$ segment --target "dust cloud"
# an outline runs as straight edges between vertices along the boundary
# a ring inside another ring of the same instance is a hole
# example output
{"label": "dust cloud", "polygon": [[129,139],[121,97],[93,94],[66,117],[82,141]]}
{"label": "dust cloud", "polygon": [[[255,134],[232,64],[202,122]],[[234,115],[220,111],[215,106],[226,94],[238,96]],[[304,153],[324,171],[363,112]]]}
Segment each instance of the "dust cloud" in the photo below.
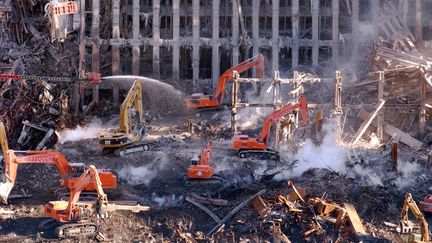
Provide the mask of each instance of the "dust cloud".
{"label": "dust cloud", "polygon": [[166,169],[169,164],[169,159],[167,153],[159,152],[157,156],[154,160],[150,161],[144,165],[136,167],[131,165],[122,168],[119,172],[119,177],[127,181],[131,185],[138,185],[143,184],[147,186],[151,183],[152,180],[156,178],[161,170]]}
{"label": "dust cloud", "polygon": [[97,137],[100,132],[102,128],[110,128],[114,126],[113,122],[111,121],[105,124],[103,124],[101,120],[96,118],[95,118],[90,121],[88,125],[84,126],[78,126],[77,128],[73,129],[67,129],[57,133],[58,137],[58,142],[61,144],[68,142],[83,141],[81,140],[93,139]]}

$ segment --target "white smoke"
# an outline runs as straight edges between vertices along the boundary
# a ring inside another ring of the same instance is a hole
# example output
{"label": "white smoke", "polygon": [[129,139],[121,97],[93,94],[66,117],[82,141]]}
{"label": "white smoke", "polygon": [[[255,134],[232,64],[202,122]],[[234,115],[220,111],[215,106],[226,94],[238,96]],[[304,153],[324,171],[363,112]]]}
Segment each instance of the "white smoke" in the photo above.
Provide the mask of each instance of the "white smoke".
{"label": "white smoke", "polygon": [[294,157],[299,162],[293,170],[292,176],[299,176],[305,171],[311,168],[328,168],[341,173],[346,173],[346,152],[345,148],[341,147],[337,144],[337,126],[335,120],[329,120],[323,124],[324,138],[322,142],[319,146],[315,145],[310,139],[307,139],[303,147],[298,150]]}
{"label": "white smoke", "polygon": [[156,203],[159,209],[163,207],[176,207],[180,205],[184,200],[184,196],[182,195],[176,196],[178,195],[173,194],[169,196],[159,196],[155,193],[153,193],[151,197],[151,200]]}
{"label": "white smoke", "polygon": [[[346,173],[346,163],[347,156],[346,149],[337,144],[336,121],[334,120],[327,120],[323,125],[324,139],[320,145],[316,145],[309,139],[306,140],[302,147],[295,153],[285,152],[281,149],[281,154],[282,158],[288,161],[296,160],[297,162],[292,169],[284,169],[273,178],[276,180],[285,180],[289,178],[299,176],[304,172],[311,168],[327,168],[342,173]],[[285,151],[287,151],[286,147]]]}
{"label": "white smoke", "polygon": [[413,185],[417,182],[415,181],[418,176],[416,176],[416,174],[422,171],[423,167],[418,164],[419,163],[414,163],[403,161],[398,161],[397,171],[401,173],[399,177],[395,180],[395,185],[397,185],[398,189],[401,190]]}
{"label": "white smoke", "polygon": [[96,138],[100,132],[102,128],[108,128],[113,126],[110,121],[108,124],[102,124],[102,122],[100,119],[94,118],[88,125],[84,126],[78,126],[77,128],[73,129],[68,129],[64,130],[57,134],[58,136],[58,141],[61,145],[62,144],[66,142],[71,142],[84,140]]}
{"label": "white smoke", "polygon": [[137,167],[129,165],[122,168],[119,172],[119,177],[126,180],[130,185],[138,185],[142,184],[149,185],[153,179],[157,177],[159,173],[162,169],[167,168],[169,161],[168,154],[160,152],[158,156],[152,161],[142,166]]}
{"label": "white smoke", "polygon": [[[268,116],[274,109],[270,107],[256,107],[254,108],[247,108],[239,109],[237,113],[239,127],[242,129],[255,128],[260,125],[260,120]],[[269,104],[273,103],[273,93],[272,95],[273,90],[272,86],[268,87],[262,87],[259,95],[257,97],[257,91],[255,86],[255,88],[247,90],[245,100],[241,102],[264,104]]]}

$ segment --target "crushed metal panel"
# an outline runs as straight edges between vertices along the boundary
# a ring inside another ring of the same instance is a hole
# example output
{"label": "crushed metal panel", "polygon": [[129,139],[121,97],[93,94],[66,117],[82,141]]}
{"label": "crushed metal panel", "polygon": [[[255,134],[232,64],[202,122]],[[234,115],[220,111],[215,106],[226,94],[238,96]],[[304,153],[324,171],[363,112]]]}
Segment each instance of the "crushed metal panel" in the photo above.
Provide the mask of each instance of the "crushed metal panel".
{"label": "crushed metal panel", "polygon": [[[296,193],[294,192],[290,192],[286,197],[286,198],[288,201],[292,201],[299,200],[300,199]],[[301,197],[303,198],[308,195],[305,188],[303,187],[301,187],[297,189],[298,192]]]}
{"label": "crushed metal panel", "polygon": [[344,203],[344,207],[346,210],[347,215],[353,229],[357,234],[363,235],[367,235],[367,234],[362,223],[356,210],[352,204]]}
{"label": "crushed metal panel", "polygon": [[270,213],[265,203],[261,197],[259,195],[252,200],[252,204],[262,218],[269,216],[269,212]]}
{"label": "crushed metal panel", "polygon": [[315,209],[317,214],[321,216],[326,216],[333,212],[335,210],[339,208],[341,208],[337,205],[329,202],[327,202],[319,198],[311,198],[313,199],[309,199],[308,204],[313,205]]}

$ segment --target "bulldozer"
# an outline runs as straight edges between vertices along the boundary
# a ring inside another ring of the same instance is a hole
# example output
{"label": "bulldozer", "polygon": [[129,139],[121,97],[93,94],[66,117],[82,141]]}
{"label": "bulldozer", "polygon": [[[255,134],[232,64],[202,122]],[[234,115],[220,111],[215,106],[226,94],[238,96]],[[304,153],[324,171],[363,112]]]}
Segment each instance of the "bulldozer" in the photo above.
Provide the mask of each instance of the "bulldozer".
{"label": "bulldozer", "polygon": [[[103,154],[109,154],[114,152],[115,155],[122,157],[130,154],[139,153],[149,150],[149,145],[141,140],[145,133],[145,124],[143,107],[142,102],[142,90],[140,80],[135,80],[126,97],[120,107],[119,126],[120,127],[101,131],[101,132],[98,136],[99,143],[103,150]],[[133,119],[132,109],[134,106],[136,113],[135,119]]]}

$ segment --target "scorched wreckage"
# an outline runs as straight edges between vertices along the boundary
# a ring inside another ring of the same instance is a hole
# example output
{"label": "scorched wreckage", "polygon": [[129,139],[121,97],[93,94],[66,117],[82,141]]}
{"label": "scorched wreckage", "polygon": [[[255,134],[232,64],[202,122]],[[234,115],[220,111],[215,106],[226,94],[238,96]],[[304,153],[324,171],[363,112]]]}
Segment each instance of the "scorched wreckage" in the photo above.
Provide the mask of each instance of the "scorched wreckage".
{"label": "scorched wreckage", "polygon": [[0,0],[0,141],[2,153],[0,189],[0,242],[69,241],[94,242],[379,242],[430,242],[432,203],[432,149],[431,16],[432,2],[419,0],[274,0],[270,1],[254,0],[131,0]]}

